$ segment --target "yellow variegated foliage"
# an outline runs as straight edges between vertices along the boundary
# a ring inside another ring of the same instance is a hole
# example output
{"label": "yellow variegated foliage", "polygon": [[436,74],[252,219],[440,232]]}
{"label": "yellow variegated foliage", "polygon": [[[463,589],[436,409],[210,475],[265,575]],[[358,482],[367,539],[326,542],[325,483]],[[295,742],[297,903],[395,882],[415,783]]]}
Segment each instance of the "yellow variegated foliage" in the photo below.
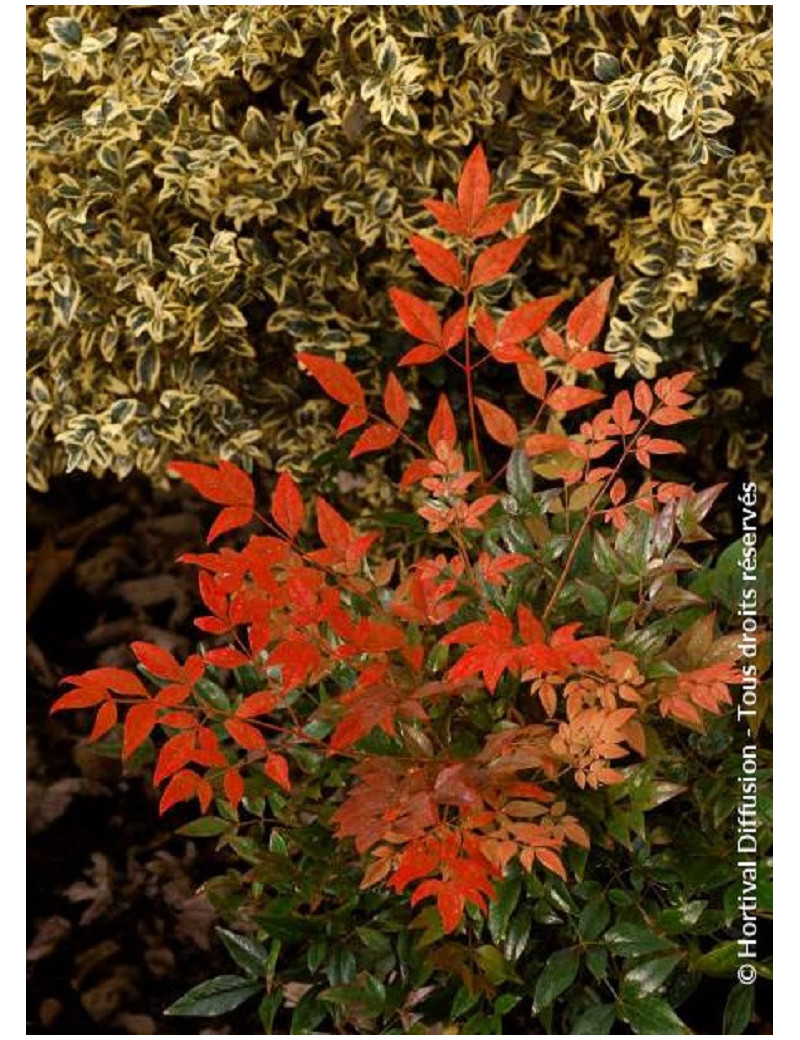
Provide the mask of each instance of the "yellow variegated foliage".
{"label": "yellow variegated foliage", "polygon": [[[527,295],[567,290],[577,295],[614,270],[621,291],[606,346],[617,358],[616,370],[651,375],[661,358],[712,372],[729,357],[762,392],[770,374],[762,340],[769,323],[771,212],[771,7],[764,5],[330,5],[90,6],[28,7],[29,480],[42,490],[53,473],[75,468],[124,475],[135,467],[158,477],[171,456],[281,458],[301,468],[330,441],[324,404],[308,403],[303,422],[286,421],[298,406],[292,351],[320,347],[362,358],[396,350],[384,284],[414,284],[405,242],[425,198],[454,180],[471,142],[484,140],[505,194],[523,200],[512,231],[532,234]],[[764,449],[760,436],[737,428],[727,444],[730,465],[752,464]],[[703,407],[726,420],[741,410],[742,389],[708,394]]]}

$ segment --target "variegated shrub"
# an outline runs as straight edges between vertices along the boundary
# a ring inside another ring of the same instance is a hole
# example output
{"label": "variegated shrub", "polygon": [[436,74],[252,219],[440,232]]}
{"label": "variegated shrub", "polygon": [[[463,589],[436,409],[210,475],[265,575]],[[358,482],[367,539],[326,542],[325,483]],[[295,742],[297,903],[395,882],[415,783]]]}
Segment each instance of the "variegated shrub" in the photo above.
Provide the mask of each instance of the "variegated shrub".
{"label": "variegated shrub", "polygon": [[727,440],[727,464],[754,466],[765,449],[757,418],[770,372],[763,348],[769,317],[771,8],[766,5],[340,5],[88,6],[29,6],[28,105],[30,312],[29,369],[29,480],[39,490],[64,469],[160,474],[177,449],[199,458],[252,456],[301,468],[333,439],[323,402],[305,403],[311,422],[285,423],[301,402],[293,350],[328,350],[358,368],[372,355],[397,356],[382,285],[415,282],[404,241],[421,223],[419,202],[452,182],[471,144],[483,140],[506,194],[520,203],[509,234],[532,234],[531,263],[518,294],[583,293],[612,271],[620,288],[606,345],[616,358],[616,374],[653,375],[660,357],[707,374],[731,365],[733,387],[701,396],[701,404]]}

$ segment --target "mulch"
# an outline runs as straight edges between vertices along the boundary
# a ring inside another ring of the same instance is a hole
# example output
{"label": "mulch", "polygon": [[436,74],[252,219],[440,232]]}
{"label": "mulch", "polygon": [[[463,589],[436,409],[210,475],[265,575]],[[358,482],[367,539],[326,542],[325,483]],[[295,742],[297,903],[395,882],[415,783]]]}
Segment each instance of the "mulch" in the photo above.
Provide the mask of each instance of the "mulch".
{"label": "mulch", "polygon": [[156,491],[145,480],[107,481],[71,477],[59,480],[48,494],[29,498],[27,779],[28,797],[28,1034],[102,1034],[261,1033],[252,1012],[226,1016],[224,1022],[165,1017],[162,1010],[193,985],[216,974],[235,971],[214,933],[215,915],[201,888],[204,881],[221,869],[211,841],[194,841],[174,834],[175,821],[158,818],[156,798],[147,776],[125,775],[119,763],[97,755],[86,742],[91,713],[47,713],[63,676],[100,665],[130,666],[128,643],[135,638],[155,641],[182,655],[191,648],[195,577],[191,570],[173,562],[181,552],[200,548],[208,516],[195,496],[180,489]]}

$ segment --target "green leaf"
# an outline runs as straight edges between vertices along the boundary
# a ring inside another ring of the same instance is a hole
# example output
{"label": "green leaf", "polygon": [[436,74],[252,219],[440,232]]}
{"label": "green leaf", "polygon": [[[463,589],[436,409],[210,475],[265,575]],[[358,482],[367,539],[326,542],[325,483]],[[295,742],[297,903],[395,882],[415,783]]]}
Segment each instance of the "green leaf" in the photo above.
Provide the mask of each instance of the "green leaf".
{"label": "green leaf", "polygon": [[512,963],[516,962],[523,953],[527,945],[531,930],[533,917],[531,907],[525,906],[515,913],[508,927],[503,951],[506,959]]}
{"label": "green leaf", "polygon": [[618,1013],[631,1027],[637,1035],[688,1035],[692,1031],[685,1025],[666,1001],[657,996],[646,996],[626,1003],[621,1000],[618,1004]]}
{"label": "green leaf", "polygon": [[523,449],[516,449],[511,452],[508,464],[506,480],[509,493],[520,503],[525,503],[530,499],[533,489],[533,475],[530,460]]}
{"label": "green leaf", "polygon": [[602,980],[606,974],[608,966],[608,953],[606,949],[601,947],[595,947],[588,950],[586,954],[586,963],[589,970],[596,980]]}
{"label": "green leaf", "polygon": [[522,887],[521,883],[518,879],[510,878],[502,882],[498,887],[498,898],[490,905],[488,917],[489,930],[493,943],[499,943],[505,939],[510,917],[518,903]]}
{"label": "green leaf", "polygon": [[183,836],[192,837],[213,837],[221,834],[230,828],[231,824],[227,821],[218,817],[212,816],[206,816],[190,822],[178,828],[176,833]]}
{"label": "green leaf", "polygon": [[616,1018],[616,1011],[613,1005],[607,1004],[599,1004],[584,1011],[576,1021],[569,1035],[610,1035],[611,1028]]}
{"label": "green leaf", "polygon": [[578,932],[584,940],[594,940],[601,934],[608,924],[610,917],[610,908],[603,894],[591,898],[581,912],[578,922]]}
{"label": "green leaf", "polygon": [[744,985],[737,982],[729,994],[723,1014],[723,1035],[743,1035],[753,1016],[754,1000],[754,987],[750,985]]}
{"label": "green leaf", "polygon": [[218,926],[215,930],[222,940],[228,952],[237,965],[245,971],[249,976],[257,976],[263,974],[266,968],[269,956],[265,947],[260,943],[248,937],[233,932]]}
{"label": "green leaf", "polygon": [[623,975],[621,995],[623,1000],[632,1000],[656,992],[678,964],[685,956],[681,953],[667,952],[629,962]]}
{"label": "green leaf", "polygon": [[708,975],[722,977],[730,975],[737,966],[739,949],[738,944],[735,940],[730,940],[720,944],[710,951],[697,958],[692,965],[692,969],[696,972]]}
{"label": "green leaf", "polygon": [[234,1009],[251,997],[263,991],[264,983],[235,975],[222,975],[206,981],[191,989],[163,1012],[168,1016],[179,1015],[206,1017],[212,1017],[226,1013]]}
{"label": "green leaf", "polygon": [[497,985],[505,981],[518,979],[512,968],[504,958],[502,954],[496,947],[487,944],[475,949],[475,960],[490,983]]}
{"label": "green leaf", "polygon": [[604,938],[607,945],[618,955],[625,957],[630,957],[664,950],[675,949],[674,945],[667,940],[655,934],[642,924],[630,923],[618,923],[606,932]]}
{"label": "green leaf", "polygon": [[553,953],[548,959],[536,982],[534,994],[534,1014],[538,1014],[549,1005],[574,982],[577,975],[579,964],[579,955],[576,949],[565,949]]}
{"label": "green leaf", "polygon": [[681,907],[671,908],[662,911],[658,918],[659,926],[668,934],[679,934],[693,928],[698,922],[707,904],[707,900],[694,900]]}

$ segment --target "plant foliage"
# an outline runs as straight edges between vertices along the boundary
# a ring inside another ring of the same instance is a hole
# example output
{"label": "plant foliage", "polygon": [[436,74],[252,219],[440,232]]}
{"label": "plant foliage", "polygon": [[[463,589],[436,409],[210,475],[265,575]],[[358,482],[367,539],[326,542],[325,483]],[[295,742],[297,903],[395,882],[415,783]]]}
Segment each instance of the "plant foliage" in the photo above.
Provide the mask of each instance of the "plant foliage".
{"label": "plant foliage", "polygon": [[[105,666],[74,677],[52,709],[95,709],[94,740],[121,724],[121,755],[128,760],[153,748],[161,811],[196,800],[203,814],[188,833],[215,835],[252,866],[247,876],[219,878],[208,887],[239,926],[249,921],[254,935],[224,940],[246,976],[222,976],[181,999],[173,1012],[209,1014],[248,999],[263,976],[261,1015],[268,1033],[276,1015],[293,1006],[292,1032],[311,1032],[323,1021],[364,1029],[470,1017],[467,1032],[502,1032],[502,1020],[527,992],[542,1030],[602,1032],[618,1017],[638,1033],[687,1032],[664,991],[675,971],[686,981],[726,954],[678,939],[702,920],[701,936],[723,936],[731,915],[710,897],[731,882],[732,850],[703,818],[736,788],[727,772],[695,781],[690,763],[727,753],[726,718],[739,677],[737,635],[725,633],[697,578],[713,589],[717,579],[696,560],[696,547],[709,539],[702,525],[722,486],[699,490],[669,477],[669,459],[685,450],[674,432],[692,419],[692,372],[647,381],[604,398],[595,373],[613,360],[599,345],[613,292],[610,278],[569,308],[561,295],[527,299],[501,312],[497,290],[529,243],[527,234],[503,235],[518,206],[495,198],[484,151],[478,145],[463,166],[455,197],[425,203],[437,226],[409,240],[418,265],[450,293],[429,299],[398,286],[389,293],[408,348],[376,400],[347,366],[321,353],[300,352],[299,364],[337,404],[351,457],[394,449],[418,534],[405,559],[380,558],[378,532],[347,519],[322,497],[307,503],[289,472],[281,471],[263,508],[249,474],[232,463],[172,462],[171,470],[219,508],[207,541],[247,527],[244,542],[182,557],[197,567],[204,612],[195,622],[209,642],[183,662],[153,643],[133,643],[140,674]],[[404,384],[406,369],[444,361],[452,377],[424,422]],[[685,814],[698,825],[652,824],[649,814],[688,792]],[[520,394],[497,400],[493,370],[516,376]],[[680,852],[688,840],[702,842],[684,863]],[[450,403],[461,384],[464,408]],[[617,879],[630,869],[632,890]]]}
{"label": "plant foliage", "polygon": [[[298,403],[292,351],[323,351],[339,360],[392,355],[386,281],[416,289],[420,281],[405,239],[424,226],[419,203],[454,180],[466,145],[482,139],[497,165],[504,191],[514,201],[513,234],[529,234],[529,291],[576,294],[601,272],[615,272],[619,289],[604,346],[622,372],[653,376],[659,357],[696,371],[709,435],[730,467],[753,466],[766,451],[760,415],[769,386],[771,8],[767,5],[419,5],[35,6],[28,7],[28,120],[30,304],[29,381],[29,480],[38,489],[63,470],[161,473],[178,446],[200,460],[253,457],[303,470],[329,443],[319,400],[307,407],[308,422],[285,422]],[[706,393],[702,381],[726,363],[734,375]]]}

